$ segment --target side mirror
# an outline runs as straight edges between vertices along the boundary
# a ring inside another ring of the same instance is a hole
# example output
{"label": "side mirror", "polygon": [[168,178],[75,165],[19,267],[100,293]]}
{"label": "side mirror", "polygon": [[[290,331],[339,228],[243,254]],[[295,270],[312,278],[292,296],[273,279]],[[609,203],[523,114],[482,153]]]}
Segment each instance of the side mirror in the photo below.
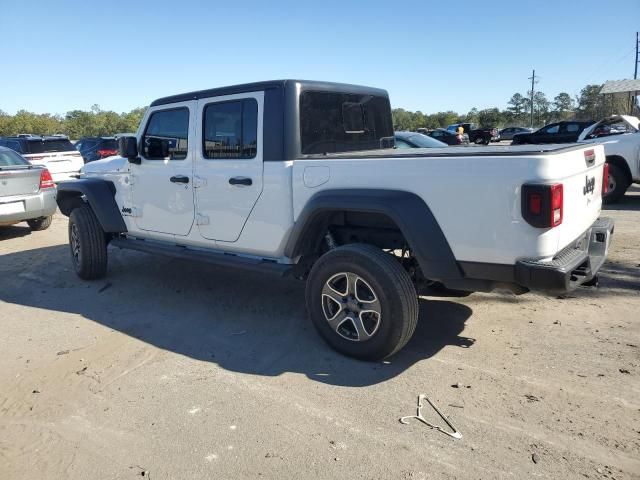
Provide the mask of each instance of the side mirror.
{"label": "side mirror", "polygon": [[141,163],[138,151],[137,144],[137,138],[133,136],[124,136],[118,138],[118,153],[119,155],[128,159],[130,163],[134,163],[139,164]]}

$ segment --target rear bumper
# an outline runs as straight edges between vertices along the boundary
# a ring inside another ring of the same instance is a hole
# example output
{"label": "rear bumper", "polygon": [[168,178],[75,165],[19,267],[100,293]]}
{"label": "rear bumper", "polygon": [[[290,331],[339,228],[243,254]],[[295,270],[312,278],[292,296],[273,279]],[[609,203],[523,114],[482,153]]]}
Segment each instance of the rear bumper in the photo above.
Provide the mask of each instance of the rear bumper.
{"label": "rear bumper", "polygon": [[36,194],[24,196],[26,195],[11,197],[0,197],[0,203],[7,203],[22,202],[24,207],[22,212],[9,214],[0,214],[0,225],[8,225],[32,219],[54,215],[57,207],[56,200],[56,188],[49,188],[40,191]]}
{"label": "rear bumper", "polygon": [[610,218],[604,217],[599,219],[581,236],[574,242],[560,252],[550,261],[542,261],[531,259],[522,259],[517,262],[515,268],[515,283],[528,289],[558,293],[566,292],[572,290],[594,278],[606,259],[610,242],[614,229],[614,221]]}

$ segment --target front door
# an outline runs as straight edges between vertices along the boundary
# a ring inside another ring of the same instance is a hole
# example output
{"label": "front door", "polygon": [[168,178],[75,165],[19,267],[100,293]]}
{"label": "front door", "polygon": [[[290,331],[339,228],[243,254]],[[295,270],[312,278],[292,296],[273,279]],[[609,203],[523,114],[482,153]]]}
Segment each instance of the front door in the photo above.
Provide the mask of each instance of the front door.
{"label": "front door", "polygon": [[193,188],[193,158],[195,102],[183,102],[170,106],[157,107],[148,114],[140,144],[140,165],[131,164],[132,206],[135,211],[131,212],[136,224],[141,230],[185,236],[190,232],[195,214]]}
{"label": "front door", "polygon": [[198,100],[197,106],[198,116],[198,123],[202,128],[197,140],[195,167],[195,184],[196,220],[200,234],[205,238],[225,242],[235,242],[239,237],[250,214],[262,191],[263,183],[263,148],[262,144],[263,92],[246,93]]}

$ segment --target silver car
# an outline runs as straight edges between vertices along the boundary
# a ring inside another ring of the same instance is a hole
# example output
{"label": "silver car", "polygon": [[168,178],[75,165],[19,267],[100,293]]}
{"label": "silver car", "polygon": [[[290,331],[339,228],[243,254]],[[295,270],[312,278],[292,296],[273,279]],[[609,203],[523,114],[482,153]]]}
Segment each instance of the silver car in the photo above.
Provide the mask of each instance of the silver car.
{"label": "silver car", "polygon": [[56,209],[56,188],[49,171],[45,168],[32,165],[17,153],[8,148],[0,147],[0,227],[26,221],[32,230],[43,230],[49,227]]}

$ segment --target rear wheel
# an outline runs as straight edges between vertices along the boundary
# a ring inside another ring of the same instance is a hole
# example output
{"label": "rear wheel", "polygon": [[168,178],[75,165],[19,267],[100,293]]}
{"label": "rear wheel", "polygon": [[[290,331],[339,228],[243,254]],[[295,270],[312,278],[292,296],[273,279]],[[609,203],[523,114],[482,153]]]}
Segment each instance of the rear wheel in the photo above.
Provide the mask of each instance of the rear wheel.
{"label": "rear wheel", "polygon": [[415,330],[418,317],[418,304],[416,291],[409,275],[395,258],[376,247],[364,244],[352,244],[336,248],[326,253],[314,265],[307,280],[306,297],[307,308],[314,326],[331,347],[343,354],[365,360],[379,360],[392,355],[398,351],[408,342]]}
{"label": "rear wheel", "polygon": [[52,216],[48,216],[46,217],[42,217],[34,219],[26,220],[29,226],[32,231],[40,231],[49,228],[52,222]]}
{"label": "rear wheel", "polygon": [[107,245],[104,232],[95,215],[89,206],[85,204],[73,210],[69,217],[69,224],[68,228],[69,242],[73,266],[77,275],[85,280],[89,280],[101,278],[106,274],[107,264]]}
{"label": "rear wheel", "polygon": [[628,180],[623,170],[615,164],[609,163],[609,178],[607,192],[603,197],[603,201],[608,204],[617,202],[623,197],[629,185]]}

